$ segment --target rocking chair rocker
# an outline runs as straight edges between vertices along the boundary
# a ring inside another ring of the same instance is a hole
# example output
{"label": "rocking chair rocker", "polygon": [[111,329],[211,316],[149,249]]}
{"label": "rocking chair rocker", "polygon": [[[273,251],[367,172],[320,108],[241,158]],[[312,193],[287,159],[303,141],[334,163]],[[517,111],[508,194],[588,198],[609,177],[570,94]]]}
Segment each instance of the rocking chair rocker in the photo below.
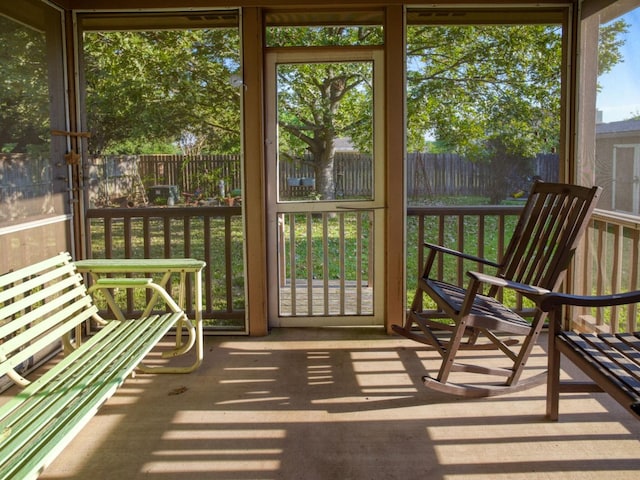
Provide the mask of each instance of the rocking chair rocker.
{"label": "rocking chair rocker", "polygon": [[[546,313],[537,308],[531,322],[499,301],[501,290],[510,289],[535,302],[542,295],[557,290],[560,286],[575,250],[588,224],[602,188],[535,181],[502,260],[498,263],[431,244],[424,243],[429,250],[413,301],[403,326],[395,325],[394,331],[409,338],[433,347],[443,358],[437,377],[423,376],[423,382],[427,387],[446,393],[466,397],[488,397],[526,389],[546,382],[546,372],[520,380],[526,362],[544,324]],[[431,271],[437,257],[445,254],[497,268],[495,275],[478,272],[466,272],[470,279],[467,289],[435,279]],[[497,367],[459,362],[456,357],[459,351],[464,349],[485,350],[500,350],[506,356],[511,366]],[[464,383],[452,383],[449,379],[451,372],[467,372],[508,378],[504,382]],[[425,295],[431,298],[437,306],[437,310],[423,310]],[[508,335],[525,336],[520,346],[516,347],[520,342]],[[480,336],[486,337],[489,342],[478,342]],[[450,319],[450,323],[443,323],[441,319]]]}

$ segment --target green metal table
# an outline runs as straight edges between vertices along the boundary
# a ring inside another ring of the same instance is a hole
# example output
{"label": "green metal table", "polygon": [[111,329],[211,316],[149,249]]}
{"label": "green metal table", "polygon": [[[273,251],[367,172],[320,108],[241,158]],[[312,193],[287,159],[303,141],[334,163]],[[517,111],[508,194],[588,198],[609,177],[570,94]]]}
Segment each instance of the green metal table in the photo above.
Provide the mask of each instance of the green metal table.
{"label": "green metal table", "polygon": [[[189,274],[193,275],[194,283],[194,316],[195,326],[188,325],[189,338],[186,342],[182,342],[182,331],[184,324],[178,327],[176,333],[176,349],[163,353],[163,357],[172,357],[184,354],[195,346],[196,352],[196,360],[192,365],[185,367],[147,367],[141,366],[141,370],[157,373],[181,373],[193,371],[199,367],[203,359],[202,283],[202,271],[207,263],[203,261],[191,258],[171,258],[167,259],[87,259],[74,262],[78,271],[90,275],[93,282],[98,282],[102,276],[117,274],[124,275],[132,273],[149,274],[157,273],[162,274],[161,279],[155,283],[166,292],[166,287],[173,274],[180,275],[178,305],[184,309],[186,304],[186,279]],[[111,295],[107,293],[104,297],[118,319],[123,320],[124,316],[121,310]],[[148,316],[161,296],[158,292],[154,292],[142,315]]]}

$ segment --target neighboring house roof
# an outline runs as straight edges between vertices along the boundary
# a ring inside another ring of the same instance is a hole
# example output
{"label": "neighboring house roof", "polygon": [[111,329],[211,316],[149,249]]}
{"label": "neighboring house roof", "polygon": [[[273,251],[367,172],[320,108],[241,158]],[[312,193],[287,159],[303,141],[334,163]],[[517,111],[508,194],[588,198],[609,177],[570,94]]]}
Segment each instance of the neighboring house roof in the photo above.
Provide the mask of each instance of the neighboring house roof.
{"label": "neighboring house roof", "polygon": [[624,135],[640,134],[640,120],[624,120],[626,121],[621,121],[606,123],[601,123],[596,125],[596,135],[614,135],[626,134]]}

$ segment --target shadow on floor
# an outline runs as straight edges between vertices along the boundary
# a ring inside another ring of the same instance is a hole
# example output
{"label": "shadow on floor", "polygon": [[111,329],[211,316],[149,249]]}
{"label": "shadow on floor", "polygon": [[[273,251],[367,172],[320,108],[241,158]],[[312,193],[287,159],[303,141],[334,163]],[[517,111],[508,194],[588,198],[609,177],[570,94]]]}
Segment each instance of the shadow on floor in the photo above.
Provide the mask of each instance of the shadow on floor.
{"label": "shadow on floor", "polygon": [[[544,386],[499,398],[463,400],[428,391],[420,381],[426,367],[433,368],[439,364],[435,353],[405,338],[391,337],[376,329],[280,329],[263,338],[215,337],[206,338],[205,362],[197,372],[187,375],[140,375],[128,381],[43,475],[43,479],[285,479],[434,479],[559,478],[602,479],[606,472],[616,479],[637,478],[640,467],[640,424],[604,395],[574,395],[561,401],[561,421],[556,423],[544,420]],[[544,368],[547,359],[543,348],[537,347],[529,363],[532,370]],[[494,355],[488,351],[472,355]]]}

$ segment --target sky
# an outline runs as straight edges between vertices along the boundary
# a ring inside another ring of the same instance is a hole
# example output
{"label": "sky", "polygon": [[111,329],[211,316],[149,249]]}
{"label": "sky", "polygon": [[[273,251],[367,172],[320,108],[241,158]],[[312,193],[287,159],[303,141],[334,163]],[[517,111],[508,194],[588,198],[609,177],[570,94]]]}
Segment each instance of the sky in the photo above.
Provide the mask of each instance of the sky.
{"label": "sky", "polygon": [[640,115],[640,7],[636,9],[623,16],[629,25],[629,30],[625,36],[626,42],[622,49],[624,61],[616,66],[609,72],[598,80],[602,88],[597,97],[597,109],[603,112],[603,122],[607,123],[627,119],[633,116]]}

